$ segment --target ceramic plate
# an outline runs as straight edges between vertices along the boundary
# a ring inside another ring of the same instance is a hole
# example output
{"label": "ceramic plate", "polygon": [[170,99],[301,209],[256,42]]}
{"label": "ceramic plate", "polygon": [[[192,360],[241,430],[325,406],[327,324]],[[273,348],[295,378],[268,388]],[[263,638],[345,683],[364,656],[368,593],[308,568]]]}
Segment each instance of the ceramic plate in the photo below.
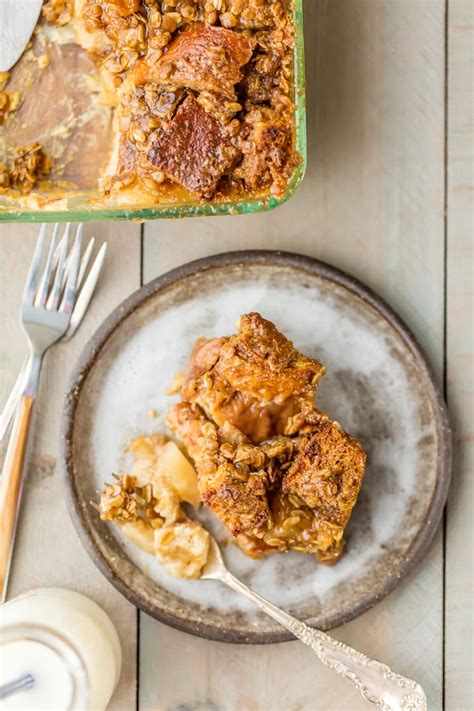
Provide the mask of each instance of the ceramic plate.
{"label": "ceramic plate", "polygon": [[[386,595],[421,558],[432,539],[445,503],[450,473],[450,435],[446,411],[424,356],[408,329],[383,301],[350,276],[310,258],[275,252],[234,252],[194,262],[156,279],[136,292],[109,316],[87,346],[74,373],[63,416],[62,449],[64,476],[74,522],[90,555],[109,580],[135,605],[163,622],[192,633],[217,640],[257,643],[288,640],[289,634],[222,584],[210,581],[182,581],[168,577],[153,557],[141,552],[123,538],[118,527],[102,522],[90,503],[113,473],[126,470],[128,464],[124,446],[140,433],[165,430],[163,416],[175,399],[164,394],[175,373],[184,368],[195,339],[234,333],[238,315],[254,310],[273,321],[303,353],[322,361],[328,369],[318,388],[318,405],[365,445],[369,463],[359,499],[348,526],[346,552],[334,568],[318,564],[313,556],[295,553],[273,556],[259,562],[248,559],[230,543],[224,546],[224,555],[232,571],[266,597],[312,625],[326,630],[356,617]],[[222,542],[227,535],[208,514],[203,516]]]}

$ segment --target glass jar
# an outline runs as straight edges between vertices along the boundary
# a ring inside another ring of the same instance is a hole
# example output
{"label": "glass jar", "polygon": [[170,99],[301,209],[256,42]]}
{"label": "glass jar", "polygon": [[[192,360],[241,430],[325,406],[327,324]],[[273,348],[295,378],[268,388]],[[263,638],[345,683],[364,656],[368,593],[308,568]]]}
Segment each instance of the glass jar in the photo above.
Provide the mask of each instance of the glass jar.
{"label": "glass jar", "polygon": [[118,682],[122,659],[120,643],[116,630],[110,619],[98,605],[83,595],[69,590],[54,588],[45,588],[31,591],[3,605],[0,609],[0,710],[39,711],[43,709],[50,711],[72,711],[88,709],[98,711],[106,707]]}

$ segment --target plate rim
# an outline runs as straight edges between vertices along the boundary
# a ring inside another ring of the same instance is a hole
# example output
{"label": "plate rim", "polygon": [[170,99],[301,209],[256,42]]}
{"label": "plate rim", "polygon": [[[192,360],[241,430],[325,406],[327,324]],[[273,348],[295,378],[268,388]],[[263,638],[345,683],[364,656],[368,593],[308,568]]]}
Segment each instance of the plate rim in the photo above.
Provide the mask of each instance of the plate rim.
{"label": "plate rim", "polygon": [[[309,256],[281,250],[237,250],[209,256],[181,265],[157,277],[139,288],[119,304],[104,320],[84,346],[69,379],[61,416],[60,441],[60,455],[61,473],[69,514],[83,546],[94,563],[111,584],[132,604],[159,621],[184,632],[215,641],[245,644],[268,644],[294,640],[294,636],[282,628],[281,632],[252,632],[247,634],[232,628],[217,628],[204,622],[188,621],[170,614],[149,604],[117,575],[95,542],[83,518],[78,495],[75,487],[72,448],[75,413],[84,382],[101,351],[114,331],[143,304],[173,284],[208,271],[236,264],[272,264],[294,268],[333,282],[351,292],[378,312],[398,334],[423,372],[427,382],[439,439],[439,472],[429,507],[418,534],[398,566],[388,572],[383,584],[366,596],[350,609],[328,617],[321,629],[328,630],[351,621],[371,608],[393,590],[421,561],[427,552],[440,523],[448,493],[452,470],[452,434],[447,407],[428,357],[411,330],[393,308],[373,290],[351,274],[320,260]],[[311,626],[311,618],[306,622]]]}

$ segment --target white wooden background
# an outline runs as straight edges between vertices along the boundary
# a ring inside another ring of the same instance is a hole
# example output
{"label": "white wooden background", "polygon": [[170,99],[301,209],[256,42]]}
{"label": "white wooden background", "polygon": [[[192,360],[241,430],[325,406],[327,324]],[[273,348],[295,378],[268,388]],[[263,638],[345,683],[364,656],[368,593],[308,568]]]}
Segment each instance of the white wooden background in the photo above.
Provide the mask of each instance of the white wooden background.
{"label": "white wooden background", "polygon": [[[140,284],[192,258],[239,248],[281,248],[315,256],[353,273],[381,294],[411,326],[428,353],[447,398],[455,428],[456,456],[453,485],[444,522],[424,562],[387,599],[352,623],[334,631],[335,636],[417,679],[427,691],[430,709],[472,710],[473,484],[472,313],[473,297],[473,124],[472,105],[474,0],[305,0],[308,102],[309,166],[305,182],[290,202],[272,213],[241,217],[160,221],[146,224],[118,223],[87,225],[85,233],[109,240],[110,250],[100,288],[83,327],[71,343],[54,348],[46,360],[35,424],[34,445],[12,573],[12,594],[39,585],[65,585],[87,593],[106,608],[119,628],[125,655],[124,672],[110,708],[117,711],[139,708],[144,711],[351,711],[368,708],[347,683],[322,668],[310,651],[295,643],[253,648],[205,641],[174,631],[135,611],[102,577],[84,553],[66,512],[58,468],[58,431],[62,397],[70,370],[82,346],[109,311]],[[2,225],[0,229],[0,301],[2,332],[0,351],[0,402],[4,400],[26,350],[17,319],[19,301],[37,230],[36,226]]]}

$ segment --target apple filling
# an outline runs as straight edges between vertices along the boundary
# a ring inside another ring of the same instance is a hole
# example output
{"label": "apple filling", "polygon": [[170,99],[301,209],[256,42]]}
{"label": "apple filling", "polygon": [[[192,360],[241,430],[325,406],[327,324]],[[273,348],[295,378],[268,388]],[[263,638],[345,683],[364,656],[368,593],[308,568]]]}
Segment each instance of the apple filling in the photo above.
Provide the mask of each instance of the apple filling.
{"label": "apple filling", "polygon": [[139,437],[133,441],[129,448],[134,457],[134,463],[130,474],[115,475],[116,482],[107,486],[101,494],[98,508],[102,520],[117,523],[128,539],[148,553],[156,556],[158,560],[171,575],[182,578],[198,578],[207,560],[209,547],[209,533],[187,516],[182,506],[183,501],[197,506],[200,500],[197,488],[197,476],[195,470],[176,444],[161,435]]}

